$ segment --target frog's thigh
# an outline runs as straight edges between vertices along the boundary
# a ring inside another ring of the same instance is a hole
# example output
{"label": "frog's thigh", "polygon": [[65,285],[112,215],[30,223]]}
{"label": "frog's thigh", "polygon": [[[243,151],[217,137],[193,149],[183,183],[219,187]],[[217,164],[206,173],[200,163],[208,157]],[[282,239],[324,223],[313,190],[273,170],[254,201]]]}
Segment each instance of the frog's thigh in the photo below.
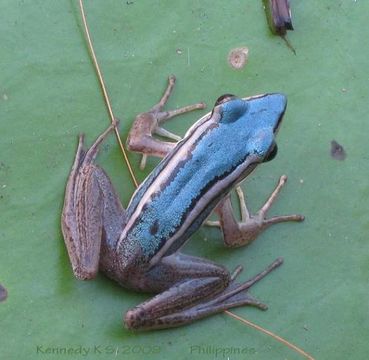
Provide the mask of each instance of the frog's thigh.
{"label": "frog's thigh", "polygon": [[[189,256],[178,253],[165,257],[154,267],[147,272],[141,282],[140,287],[147,291],[160,292],[159,294],[127,312],[125,318],[125,323],[128,328],[148,328],[157,327],[161,317],[178,312],[213,297],[223,291],[229,285],[231,277],[230,273],[224,267],[202,258]],[[164,325],[164,327],[169,327],[170,324]]]}
{"label": "frog's thigh", "polygon": [[179,252],[163,257],[160,261],[141,277],[140,281],[141,289],[145,291],[157,293],[164,291],[173,286],[185,280],[191,279],[211,277],[217,278],[221,280],[225,288],[228,284],[230,279],[230,272],[223,266],[204,258],[186,255]]}
{"label": "frog's thigh", "polygon": [[83,149],[83,136],[80,136],[75,159],[67,184],[61,222],[64,239],[75,277],[85,280],[95,278],[98,269],[103,228],[105,242],[117,239],[121,230],[125,215],[124,210],[116,193],[107,175],[101,168],[94,164],[94,160],[97,155],[99,147],[106,137],[112,130],[114,126],[110,126],[107,130],[102,133],[87,151]]}
{"label": "frog's thigh", "polygon": [[[267,309],[266,305],[249,295],[248,290],[272,271],[278,267],[283,263],[283,259],[278,258],[266,268],[247,281],[239,284],[233,282],[234,278],[238,275],[241,269],[238,266],[232,276],[227,275],[227,279],[222,279],[221,275],[227,274],[223,272],[215,276],[212,268],[208,274],[209,278],[204,275],[201,277],[194,277],[190,271],[185,271],[193,277],[181,279],[180,279],[169,288],[156,296],[132,309],[127,312],[124,320],[127,328],[144,330],[166,328],[184,325],[194,321],[226,310],[235,307],[246,305],[250,305],[255,306],[263,310]],[[195,270],[197,267],[197,261],[202,259],[194,259],[193,265]],[[188,257],[191,263],[192,258]]]}

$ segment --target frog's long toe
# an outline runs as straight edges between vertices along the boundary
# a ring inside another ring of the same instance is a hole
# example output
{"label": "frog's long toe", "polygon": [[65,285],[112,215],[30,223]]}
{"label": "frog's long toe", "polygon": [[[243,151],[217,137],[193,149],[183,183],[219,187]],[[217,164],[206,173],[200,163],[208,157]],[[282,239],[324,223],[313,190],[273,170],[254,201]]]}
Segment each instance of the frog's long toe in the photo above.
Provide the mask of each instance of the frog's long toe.
{"label": "frog's long toe", "polygon": [[238,247],[247,245],[254,241],[259,235],[261,233],[269,227],[274,224],[293,221],[296,222],[300,222],[304,220],[304,216],[299,214],[276,216],[270,218],[266,218],[267,212],[271,207],[287,180],[287,176],[283,175],[280,178],[276,187],[265,203],[255,215],[250,214],[247,208],[244,195],[242,190],[239,186],[236,189],[240,204],[241,214],[241,221],[237,220],[234,213],[230,197],[229,195],[222,200],[216,208],[216,212],[219,217],[225,245],[229,247]]}
{"label": "frog's long toe", "polygon": [[206,303],[198,306],[202,311],[206,310],[212,313],[226,310],[230,308],[237,307],[245,305],[249,305],[257,307],[262,310],[267,310],[267,305],[262,303],[258,300],[253,297],[247,292],[249,288],[259,281],[267,275],[272,271],[278,267],[283,264],[283,258],[278,258],[264,270],[256,275],[254,277],[243,283],[239,284],[231,283],[225,291],[217,296],[217,297]]}
{"label": "frog's long toe", "polygon": [[[131,151],[141,153],[143,157],[140,164],[141,171],[145,168],[148,155],[162,158],[174,148],[177,142],[181,140],[181,137],[159,126],[164,122],[174,117],[191,111],[203,109],[207,106],[202,102],[172,110],[163,110],[163,108],[167,102],[173,90],[176,79],[174,75],[168,77],[168,85],[159,102],[152,107],[149,111],[138,114],[134,122],[127,138],[127,148]],[[154,134],[158,135],[164,139],[160,139],[153,136]],[[165,142],[165,138],[171,140]]]}

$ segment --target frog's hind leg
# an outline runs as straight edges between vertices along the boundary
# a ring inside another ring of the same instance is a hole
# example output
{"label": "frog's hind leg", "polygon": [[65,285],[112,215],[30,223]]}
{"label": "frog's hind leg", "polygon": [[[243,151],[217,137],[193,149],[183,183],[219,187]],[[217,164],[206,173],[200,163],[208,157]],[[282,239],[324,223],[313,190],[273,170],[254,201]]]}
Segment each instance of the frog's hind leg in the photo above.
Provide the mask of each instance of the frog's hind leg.
{"label": "frog's hind leg", "polygon": [[304,216],[296,214],[291,215],[275,216],[270,218],[266,218],[267,211],[269,210],[276,199],[283,186],[286,184],[287,176],[283,175],[280,178],[276,187],[268,199],[258,212],[254,215],[250,214],[246,206],[244,195],[241,188],[237,186],[236,190],[240,201],[241,217],[241,221],[237,220],[234,214],[230,197],[229,195],[217,206],[216,211],[220,220],[219,222],[211,222],[207,225],[216,226],[220,226],[222,230],[225,244],[229,247],[237,247],[247,245],[256,239],[260,233],[269,227],[274,224],[293,221],[296,222],[300,222],[304,220]]}
{"label": "frog's hind leg", "polygon": [[102,240],[106,243],[110,243],[117,239],[121,230],[125,215],[124,210],[114,189],[107,175],[101,168],[94,164],[100,145],[115,126],[114,124],[98,137],[94,144],[87,150],[83,149],[84,136],[80,135],[74,163],[66,185],[64,204],[61,220],[61,225],[64,239],[75,277],[82,280],[94,278],[98,270]]}
{"label": "frog's hind leg", "polygon": [[[248,281],[240,284],[233,283],[241,268],[237,268],[232,276],[226,269],[207,260],[176,253],[165,257],[146,274],[145,279],[148,283],[148,290],[161,291],[158,295],[128,311],[124,320],[126,327],[130,329],[143,330],[166,328],[180,326],[234,307],[250,305],[266,310],[266,306],[248,294],[247,290],[253,285],[282,263],[282,259],[277,259],[272,265]],[[154,288],[150,288],[151,283]],[[155,287],[159,283],[159,288]]]}
{"label": "frog's hind leg", "polygon": [[[168,100],[173,90],[176,79],[174,75],[171,75],[168,80],[168,85],[160,101],[147,112],[142,113],[137,116],[128,135],[127,142],[127,148],[131,151],[142,153],[143,157],[140,166],[142,170],[145,167],[147,156],[151,156],[164,157],[175,145],[182,138],[159,126],[165,121],[184,113],[199,109],[204,109],[206,105],[203,103],[199,103],[192,105],[185,106],[176,110],[163,111],[164,106]],[[153,137],[154,133],[165,138],[176,141],[174,142],[160,140]]]}

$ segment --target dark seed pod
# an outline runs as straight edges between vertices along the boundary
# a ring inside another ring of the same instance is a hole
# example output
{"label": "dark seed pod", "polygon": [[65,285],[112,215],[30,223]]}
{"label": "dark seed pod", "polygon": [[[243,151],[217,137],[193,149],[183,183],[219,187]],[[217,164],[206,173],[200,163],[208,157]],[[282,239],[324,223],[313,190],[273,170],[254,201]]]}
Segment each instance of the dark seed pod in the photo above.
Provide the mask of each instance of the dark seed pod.
{"label": "dark seed pod", "polygon": [[270,28],[273,33],[282,37],[285,41],[288,47],[295,53],[295,50],[286,38],[287,30],[294,30],[292,23],[290,6],[289,4],[289,0],[263,0],[263,2],[268,22]]}
{"label": "dark seed pod", "polygon": [[272,32],[280,36],[284,36],[288,30],[293,30],[293,28],[291,16],[291,12],[289,4],[289,0],[263,0],[269,26]]}

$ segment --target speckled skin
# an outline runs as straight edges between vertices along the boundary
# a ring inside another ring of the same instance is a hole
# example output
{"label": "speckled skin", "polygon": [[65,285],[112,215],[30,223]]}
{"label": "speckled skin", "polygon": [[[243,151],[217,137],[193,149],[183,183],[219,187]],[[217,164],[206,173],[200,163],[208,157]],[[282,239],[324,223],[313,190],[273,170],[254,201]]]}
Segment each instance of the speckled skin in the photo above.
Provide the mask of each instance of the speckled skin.
{"label": "speckled skin", "polygon": [[[107,175],[94,162],[99,146],[111,129],[104,132],[87,152],[83,150],[83,138],[80,139],[75,161],[67,185],[65,201],[62,217],[62,229],[75,275],[79,279],[92,279],[99,269],[125,287],[160,294],[135,308],[128,311],[125,317],[125,325],[131,329],[151,329],[181,325],[234,306],[249,304],[264,308],[263,304],[250,297],[245,290],[275,267],[283,262],[279,259],[268,269],[250,281],[240,285],[232,283],[234,277],[223,267],[205,259],[181,254],[178,250],[200,226],[219,203],[223,203],[232,189],[239,183],[260,163],[269,159],[275,155],[275,136],[286,108],[286,97],[281,94],[266,94],[250,98],[242,99],[227,95],[218,99],[212,113],[204,116],[190,128],[183,140],[179,141],[134,193],[127,209],[123,209]],[[136,133],[129,136],[136,141]],[[145,114],[138,121],[149,117]]]}

